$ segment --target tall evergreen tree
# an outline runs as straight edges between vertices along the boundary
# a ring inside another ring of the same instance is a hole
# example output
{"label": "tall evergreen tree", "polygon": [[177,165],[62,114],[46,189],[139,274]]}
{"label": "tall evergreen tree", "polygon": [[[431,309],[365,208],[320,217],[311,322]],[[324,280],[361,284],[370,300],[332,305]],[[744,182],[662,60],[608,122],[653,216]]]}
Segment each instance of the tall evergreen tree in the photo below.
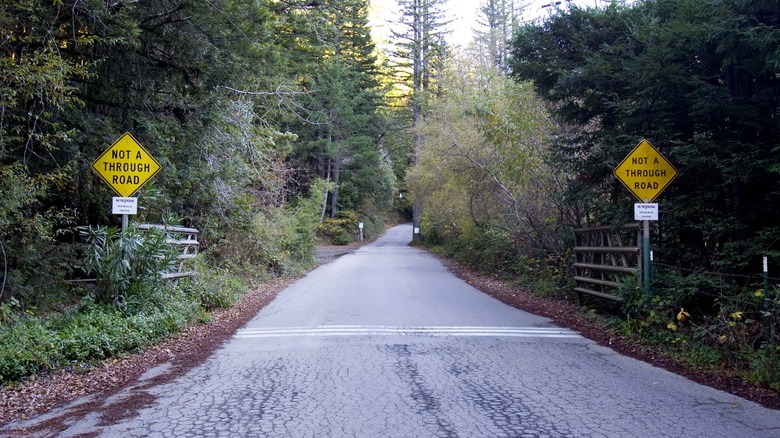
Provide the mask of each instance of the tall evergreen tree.
{"label": "tall evergreen tree", "polygon": [[661,249],[667,260],[685,266],[741,272],[761,253],[778,250],[774,237],[780,228],[780,199],[777,146],[780,141],[780,61],[780,6],[774,1],[649,0],[627,9],[613,5],[604,10],[573,9],[538,26],[526,27],[514,38],[512,70],[517,78],[533,80],[541,95],[556,105],[556,113],[560,121],[579,127],[578,135],[568,138],[558,147],[575,176],[573,189],[583,192],[586,187],[595,201],[594,217],[612,222],[626,219],[628,209],[616,210],[617,200],[629,201],[629,197],[612,176],[612,170],[642,137],[647,138],[678,166],[681,175],[663,195],[664,213]]}
{"label": "tall evergreen tree", "polygon": [[[336,217],[342,207],[352,210],[360,209],[364,202],[388,204],[379,198],[390,198],[393,184],[380,193],[369,189],[376,181],[387,181],[386,168],[383,164],[378,139],[381,129],[377,111],[380,97],[376,56],[368,25],[368,2],[363,0],[323,1],[311,14],[318,14],[322,20],[310,20],[309,36],[320,44],[320,50],[311,52],[310,69],[300,72],[303,86],[309,94],[303,101],[308,111],[307,116],[290,125],[294,131],[300,133],[301,146],[296,153],[296,160],[305,173],[300,177],[304,182],[315,175],[334,183],[329,202],[329,216]],[[373,178],[358,178],[360,172],[369,170],[374,173]],[[354,193],[346,197],[341,196],[344,186]],[[358,161],[358,157],[375,157],[367,161]]]}
{"label": "tall evergreen tree", "polygon": [[[446,56],[445,28],[448,23],[446,16],[446,0],[400,0],[401,14],[400,20],[401,30],[392,32],[396,41],[397,50],[393,55],[398,59],[400,70],[411,75],[409,82],[411,93],[409,101],[412,115],[413,144],[412,167],[418,162],[422,140],[417,129],[423,121],[428,95],[436,85],[436,79],[443,66]],[[415,202],[413,208],[413,222],[415,230],[420,228],[420,202]]]}
{"label": "tall evergreen tree", "polygon": [[[236,193],[261,181],[278,186],[271,164],[284,154],[284,137],[268,126],[260,126],[256,115],[238,103],[230,89],[240,89],[281,66],[278,46],[273,43],[271,24],[278,21],[264,2],[252,0],[223,1],[115,2],[109,5],[93,2],[20,0],[5,4],[0,10],[3,37],[0,41],[0,174],[0,194],[13,201],[0,208],[0,241],[5,269],[1,283],[16,293],[33,290],[36,282],[54,283],[68,273],[60,269],[73,261],[56,261],[59,256],[67,257],[72,246],[56,244],[54,231],[67,225],[109,223],[110,189],[99,181],[90,169],[90,163],[124,131],[130,131],[164,167],[155,179],[157,202],[144,204],[146,212],[174,209],[192,225],[201,226],[216,217],[229,217],[237,205],[220,204],[223,192]],[[248,172],[235,170],[238,163],[249,166]],[[39,255],[48,254],[48,263]]]}
{"label": "tall evergreen tree", "polygon": [[478,23],[482,28],[475,31],[475,43],[480,49],[485,51],[494,64],[502,71],[506,72],[508,68],[509,48],[509,42],[514,28],[518,26],[523,12],[529,5],[530,1],[506,0],[484,0],[479,9]]}

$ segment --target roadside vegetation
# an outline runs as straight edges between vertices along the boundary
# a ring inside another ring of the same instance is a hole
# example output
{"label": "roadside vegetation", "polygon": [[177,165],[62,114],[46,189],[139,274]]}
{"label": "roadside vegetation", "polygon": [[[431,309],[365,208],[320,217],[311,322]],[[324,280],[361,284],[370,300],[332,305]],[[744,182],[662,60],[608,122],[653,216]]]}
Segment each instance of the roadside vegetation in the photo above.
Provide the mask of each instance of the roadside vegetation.
{"label": "roadside vegetation", "polygon": [[[4,384],[55,368],[85,365],[146,347],[190,325],[208,321],[211,309],[231,306],[252,284],[301,273],[313,266],[317,243],[350,244],[362,221],[366,238],[381,232],[387,220],[411,220],[420,225],[423,245],[553,299],[571,299],[573,230],[578,227],[631,223],[633,199],[611,172],[642,137],[651,141],[681,172],[660,198],[661,218],[653,227],[655,281],[649,296],[627,278],[618,304],[588,298],[584,312],[604,320],[604,327],[684,363],[738,377],[751,384],[780,391],[780,276],[775,274],[764,287],[760,260],[768,256],[770,273],[780,272],[780,10],[776,1],[646,0],[591,9],[570,8],[535,23],[518,22],[520,1],[484,1],[482,28],[469,47],[456,50],[445,43],[443,1],[403,2],[395,53],[377,53],[368,30],[368,0],[112,2],[11,0],[0,13],[0,378]],[[131,132],[163,168],[138,194],[140,210],[132,222],[180,225],[201,230],[197,277],[172,282],[160,279],[175,256],[161,234],[130,228],[120,233],[118,218],[108,214],[112,193],[89,166],[122,132]]]}
{"label": "roadside vegetation", "polygon": [[[483,22],[496,24],[478,38],[470,51],[451,61],[441,79],[442,93],[432,96],[425,122],[418,130],[423,139],[419,165],[411,170],[409,182],[413,197],[423,200],[422,231],[426,245],[478,268],[524,285],[539,295],[572,299],[573,228],[633,223],[633,198],[611,172],[642,138],[648,139],[679,169],[680,175],[660,197],[661,218],[652,227],[655,278],[650,296],[637,286],[637,278],[626,278],[619,304],[588,296],[583,303],[617,336],[628,338],[680,363],[741,378],[749,384],[780,391],[780,297],[778,289],[780,266],[780,156],[777,149],[780,142],[780,9],[775,1],[647,0],[623,6],[616,2],[601,9],[570,8],[535,24],[517,25],[509,42],[499,37],[511,16],[511,2],[485,2]],[[762,257],[769,259],[769,288],[763,286]]]}
{"label": "roadside vegetation", "polygon": [[[14,382],[33,374],[63,367],[84,366],[153,344],[194,324],[208,321],[211,309],[231,306],[247,289],[261,282],[300,274],[313,266],[318,242],[348,243],[357,237],[357,221],[364,221],[366,238],[380,231],[397,200],[397,183],[408,165],[409,140],[387,132],[403,131],[406,109],[383,102],[389,70],[379,61],[367,26],[368,1],[283,2],[259,0],[102,2],[10,0],[0,13],[0,383]],[[112,191],[90,168],[92,162],[124,132],[130,132],[161,165],[161,172],[137,193],[139,210],[126,231],[119,231],[120,219],[110,214]],[[161,279],[176,256],[162,233],[137,229],[142,222],[199,229],[198,276],[173,281]]]}

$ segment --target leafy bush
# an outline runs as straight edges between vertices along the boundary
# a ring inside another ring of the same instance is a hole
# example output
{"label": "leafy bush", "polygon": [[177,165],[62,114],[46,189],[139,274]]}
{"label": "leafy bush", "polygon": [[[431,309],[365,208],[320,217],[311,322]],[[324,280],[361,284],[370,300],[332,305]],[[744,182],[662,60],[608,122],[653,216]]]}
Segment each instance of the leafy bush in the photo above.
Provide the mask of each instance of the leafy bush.
{"label": "leafy bush", "polygon": [[253,219],[250,230],[250,241],[255,244],[251,251],[267,269],[270,273],[280,276],[292,274],[301,271],[312,262],[315,250],[315,239],[312,226],[312,232],[307,231],[304,217],[307,213],[298,209],[290,210],[279,210],[274,212],[269,216],[263,213],[257,214]]}
{"label": "leafy bush", "polygon": [[210,260],[215,266],[234,267],[245,273],[251,273],[252,277],[262,279],[268,275],[275,276],[289,275],[302,272],[315,264],[316,232],[322,201],[321,195],[329,184],[324,181],[318,181],[312,185],[310,197],[299,199],[287,207],[276,208],[256,213],[250,218],[243,228],[234,230],[232,234],[223,239],[209,252]]}
{"label": "leafy bush", "polygon": [[341,210],[336,218],[326,218],[318,225],[318,233],[322,236],[330,240],[333,245],[346,245],[354,241],[358,231],[358,227],[359,217],[357,212],[350,210]]}
{"label": "leafy bush", "polygon": [[0,324],[0,382],[4,383],[17,380],[51,367],[51,358],[48,352],[56,348],[56,344],[42,321],[36,318],[18,320],[9,324]]}
{"label": "leafy bush", "polygon": [[385,214],[382,209],[371,202],[366,201],[361,206],[358,217],[363,218],[364,225],[363,234],[365,239],[372,239],[381,236],[385,230]]}
{"label": "leafy bush", "polygon": [[46,319],[37,317],[16,318],[13,322],[0,325],[0,383],[7,383],[44,370],[70,365],[82,364],[115,356],[123,353],[137,351],[145,346],[153,344],[181,330],[191,322],[201,317],[202,313],[197,303],[182,293],[173,293],[164,304],[152,304],[134,314],[123,312],[110,305],[96,303],[88,298],[81,307]]}
{"label": "leafy bush", "polygon": [[203,263],[200,263],[198,274],[192,278],[180,280],[177,286],[189,296],[196,300],[202,308],[208,311],[218,308],[227,308],[234,304],[246,290],[247,286],[243,280],[233,275],[227,269],[216,269],[210,268]]}
{"label": "leafy bush", "polygon": [[463,222],[456,231],[435,227],[427,221],[423,219],[423,228],[425,244],[440,252],[480,271],[496,275],[504,279],[509,279],[532,290],[537,296],[551,296],[559,292],[569,279],[565,275],[559,258],[538,259],[531,255],[519,251],[510,233],[505,230],[487,227],[481,227],[469,222]]}
{"label": "leafy bush", "polygon": [[631,280],[621,290],[623,318],[621,325],[624,335],[646,344],[661,346],[677,359],[703,368],[716,369],[728,368],[739,373],[745,381],[780,391],[780,368],[776,364],[780,356],[777,347],[780,342],[780,296],[777,289],[766,291],[738,285],[724,277],[713,273],[695,273],[663,272],[659,281],[653,285],[654,294],[649,296]]}
{"label": "leafy bush", "polygon": [[749,366],[746,380],[750,383],[761,385],[766,385],[770,388],[776,391],[780,391],[780,354],[780,350],[778,350],[777,345],[772,346],[762,345],[762,347],[756,351],[751,351],[747,358],[749,362]]}
{"label": "leafy bush", "polygon": [[129,305],[141,305],[162,289],[162,274],[172,268],[177,254],[170,244],[166,242],[165,232],[154,228],[147,231],[139,230],[136,224],[131,224],[126,231],[120,231],[114,227],[83,227],[79,230],[86,243],[84,266],[87,273],[97,275],[96,302],[113,305],[118,308]]}
{"label": "leafy bush", "polygon": [[331,242],[332,244],[341,246],[350,244],[353,240],[353,237],[348,233],[344,231],[340,231],[331,237]]}
{"label": "leafy bush", "polygon": [[50,325],[49,329],[56,334],[58,351],[52,351],[52,355],[65,364],[82,362],[109,357],[124,351],[130,351],[143,345],[139,339],[131,332],[125,319],[119,314],[107,307],[101,306],[91,306],[81,311],[67,315],[57,322],[57,325]]}

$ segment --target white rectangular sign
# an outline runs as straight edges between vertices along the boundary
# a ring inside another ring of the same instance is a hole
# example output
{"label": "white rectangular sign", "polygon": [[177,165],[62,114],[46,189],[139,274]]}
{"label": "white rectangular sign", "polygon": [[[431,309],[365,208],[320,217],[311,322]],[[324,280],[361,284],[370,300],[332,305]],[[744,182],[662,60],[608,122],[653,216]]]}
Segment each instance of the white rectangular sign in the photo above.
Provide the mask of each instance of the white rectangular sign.
{"label": "white rectangular sign", "polygon": [[113,197],[113,204],[112,213],[118,215],[137,215],[137,205],[138,205],[136,197]]}
{"label": "white rectangular sign", "polygon": [[659,212],[658,203],[635,203],[635,220],[646,221],[657,221],[659,216]]}

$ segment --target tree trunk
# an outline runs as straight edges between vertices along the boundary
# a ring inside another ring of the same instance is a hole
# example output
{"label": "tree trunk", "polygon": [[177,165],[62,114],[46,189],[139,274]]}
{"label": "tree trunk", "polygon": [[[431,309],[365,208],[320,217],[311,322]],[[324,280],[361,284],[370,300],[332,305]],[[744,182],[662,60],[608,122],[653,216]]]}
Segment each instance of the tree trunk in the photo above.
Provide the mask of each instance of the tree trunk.
{"label": "tree trunk", "polygon": [[[325,189],[323,195],[322,206],[320,218],[320,223],[324,220],[327,209],[328,191],[329,190]],[[330,165],[328,165],[328,169],[326,175],[326,181],[330,182]]]}
{"label": "tree trunk", "polygon": [[[416,166],[419,160],[419,152],[421,148],[422,141],[422,137],[417,130],[422,120],[422,103],[425,68],[426,37],[427,31],[425,30],[427,18],[424,15],[427,8],[427,0],[419,0],[416,4],[416,8],[417,12],[414,17],[415,44],[413,56],[413,90],[412,103],[413,121],[412,125],[413,131],[413,142],[412,167]],[[413,203],[413,241],[418,242],[420,237],[418,232],[420,225],[420,203],[416,199]]]}
{"label": "tree trunk", "polygon": [[332,168],[333,181],[334,185],[333,187],[331,199],[331,218],[336,218],[339,212],[338,201],[339,196],[340,170],[341,152],[342,151],[338,150],[334,159],[333,160],[331,168]]}

